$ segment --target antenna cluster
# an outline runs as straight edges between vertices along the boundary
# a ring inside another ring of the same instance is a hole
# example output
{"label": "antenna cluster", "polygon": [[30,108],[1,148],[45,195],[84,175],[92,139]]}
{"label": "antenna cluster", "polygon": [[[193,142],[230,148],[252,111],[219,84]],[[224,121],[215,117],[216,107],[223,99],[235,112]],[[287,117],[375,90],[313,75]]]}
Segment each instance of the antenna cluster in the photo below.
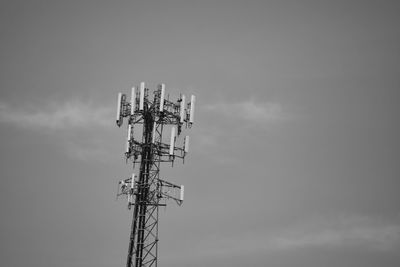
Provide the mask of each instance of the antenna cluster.
{"label": "antenna cluster", "polygon": [[[160,178],[160,162],[174,162],[176,157],[184,160],[189,150],[189,136],[185,136],[181,142],[177,142],[183,130],[192,127],[194,120],[196,98],[193,94],[188,102],[183,94],[176,100],[172,102],[166,94],[166,84],[159,84],[151,97],[145,83],[141,82],[138,87],[132,87],[129,99],[126,94],[118,93],[116,123],[118,127],[122,126],[124,118],[127,119],[127,141],[124,155],[127,161],[132,160],[134,169],[138,162],[140,166],[138,175],[133,173],[130,177],[119,181],[117,196],[126,196],[129,208],[134,207],[127,263],[127,267],[135,266],[136,267],[157,265],[158,223],[158,206],[166,206],[166,200],[171,199],[176,201],[180,206],[183,202],[184,192],[184,185],[176,185]],[[170,134],[167,142],[164,141],[163,134],[164,129],[170,129]]]}
{"label": "antenna cluster", "polygon": [[[149,89],[145,87],[145,83],[142,81],[138,91],[136,87],[132,87],[131,91],[130,102],[125,94],[118,93],[116,124],[120,127],[123,123],[123,118],[128,117],[127,140],[125,154],[127,159],[132,157],[135,163],[141,154],[145,145],[147,144],[147,140],[141,139],[135,139],[136,126],[141,126],[142,132],[145,121],[145,114],[150,115],[153,122],[152,137],[151,141],[153,150],[162,156],[162,161],[174,161],[175,157],[184,159],[185,155],[189,152],[189,136],[185,136],[181,148],[175,144],[182,131],[182,127],[191,128],[194,121],[195,103],[196,99],[194,95],[191,95],[190,102],[186,103],[185,95],[181,95],[175,102],[169,100],[165,95],[165,84],[160,84],[154,94],[152,102],[149,96]],[[166,126],[171,124],[170,135],[170,139],[169,143],[163,143],[161,139],[157,135],[160,131],[159,126]]]}

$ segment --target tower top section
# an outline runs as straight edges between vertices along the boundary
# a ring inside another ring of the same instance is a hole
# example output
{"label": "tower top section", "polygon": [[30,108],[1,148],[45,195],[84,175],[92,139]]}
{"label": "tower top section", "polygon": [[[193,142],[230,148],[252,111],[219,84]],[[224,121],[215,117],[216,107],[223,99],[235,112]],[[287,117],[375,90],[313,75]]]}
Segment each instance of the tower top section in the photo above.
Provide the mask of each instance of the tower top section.
{"label": "tower top section", "polygon": [[[132,86],[130,97],[122,93],[118,93],[116,123],[118,127],[122,126],[125,117],[128,123],[128,135],[125,154],[127,159],[133,157],[134,163],[140,157],[145,146],[150,146],[155,154],[160,156],[158,159],[162,162],[173,162],[176,157],[184,159],[185,155],[189,152],[189,135],[183,138],[181,146],[177,142],[182,132],[183,128],[191,128],[194,122],[195,107],[196,99],[194,95],[190,95],[190,101],[187,101],[185,95],[181,94],[176,100],[171,100],[166,93],[166,84],[159,84],[156,89],[151,94],[145,83],[141,82],[138,86]],[[146,130],[152,132],[152,136],[151,140],[137,138],[137,133],[141,131],[144,132],[144,127],[150,127],[151,124],[152,128]],[[164,142],[162,132],[166,127],[170,128],[170,135],[168,141]]]}
{"label": "tower top section", "polygon": [[123,123],[123,117],[129,117],[129,122],[139,119],[146,113],[151,113],[157,121],[161,120],[165,124],[172,124],[180,126],[184,125],[190,128],[194,122],[194,118],[196,97],[192,94],[189,102],[186,102],[186,97],[182,93],[179,98],[174,101],[169,99],[169,96],[166,95],[166,84],[159,84],[153,93],[153,97],[149,94],[149,90],[146,86],[144,82],[141,82],[139,86],[133,86],[131,89],[131,94],[129,98],[124,93],[118,93],[117,102],[117,109],[116,124],[120,127]]}

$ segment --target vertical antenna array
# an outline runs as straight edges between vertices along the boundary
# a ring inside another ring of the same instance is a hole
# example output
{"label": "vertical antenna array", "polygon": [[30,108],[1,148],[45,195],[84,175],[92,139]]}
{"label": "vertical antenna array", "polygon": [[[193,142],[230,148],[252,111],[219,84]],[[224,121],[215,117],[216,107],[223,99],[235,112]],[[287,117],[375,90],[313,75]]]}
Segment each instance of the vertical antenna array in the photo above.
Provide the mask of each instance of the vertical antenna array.
{"label": "vertical antenna array", "polygon": [[[126,267],[132,267],[157,266],[158,250],[158,219],[160,206],[166,206],[166,200],[172,199],[179,205],[183,204],[184,190],[184,185],[176,185],[160,178],[160,165],[163,161],[172,163],[178,158],[183,160],[189,151],[189,136],[185,136],[183,140],[179,140],[183,129],[191,128],[194,121],[195,96],[191,96],[188,104],[183,94],[174,102],[166,98],[166,89],[165,84],[158,85],[151,98],[144,82],[137,87],[132,87],[130,99],[124,94],[118,92],[116,124],[121,127],[124,118],[128,120],[127,137],[125,153],[126,160],[132,160],[134,170],[137,163],[139,167],[139,174],[134,174],[118,183],[117,197],[123,196],[127,197],[127,205],[129,210],[133,209],[133,214]],[[170,128],[170,137],[165,144],[163,138],[163,130]]]}

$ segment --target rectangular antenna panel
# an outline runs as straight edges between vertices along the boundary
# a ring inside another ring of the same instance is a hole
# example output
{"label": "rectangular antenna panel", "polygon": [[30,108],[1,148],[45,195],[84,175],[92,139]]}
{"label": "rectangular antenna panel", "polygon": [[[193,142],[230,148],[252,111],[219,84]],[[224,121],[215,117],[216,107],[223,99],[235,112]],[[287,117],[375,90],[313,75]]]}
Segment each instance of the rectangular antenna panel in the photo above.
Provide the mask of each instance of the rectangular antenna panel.
{"label": "rectangular antenna panel", "polygon": [[153,122],[153,128],[152,143],[154,144],[155,143],[156,131],[156,122]]}
{"label": "rectangular antenna panel", "polygon": [[170,144],[169,155],[174,155],[174,151],[175,135],[175,127],[172,127],[171,130],[171,135]]}
{"label": "rectangular antenna panel", "polygon": [[127,139],[130,140],[131,140],[131,135],[132,127],[130,123],[128,126],[128,135]]}
{"label": "rectangular antenna panel", "polygon": [[130,146],[130,142],[128,138],[126,145],[126,153],[129,153]]}
{"label": "rectangular antenna panel", "polygon": [[140,87],[140,94],[139,109],[141,111],[143,111],[144,107],[144,103],[145,89],[145,83],[143,82],[141,82]]}
{"label": "rectangular antenna panel", "polygon": [[162,112],[163,112],[164,108],[164,104],[165,92],[165,84],[161,84],[161,88],[160,103],[160,107],[159,111]]}
{"label": "rectangular antenna panel", "polygon": [[129,193],[127,199],[128,207],[129,209],[129,205],[131,204],[131,196]]}
{"label": "rectangular antenna panel", "polygon": [[184,145],[184,152],[187,153],[189,152],[189,136],[185,136]]}
{"label": "rectangular antenna panel", "polygon": [[183,201],[184,199],[184,187],[185,186],[181,185],[180,190],[180,201]]}
{"label": "rectangular antenna panel", "polygon": [[135,188],[134,187],[135,178],[135,174],[133,173],[132,172],[131,183],[131,189]]}
{"label": "rectangular antenna panel", "polygon": [[180,106],[180,123],[183,123],[186,118],[185,102],[185,95],[182,94]]}
{"label": "rectangular antenna panel", "polygon": [[121,126],[121,121],[120,123],[121,115],[121,107],[122,93],[118,93],[117,100],[117,111],[116,122],[118,126]]}
{"label": "rectangular antenna panel", "polygon": [[190,114],[189,123],[193,123],[194,119],[195,107],[195,97],[193,94],[191,97],[190,112]]}
{"label": "rectangular antenna panel", "polygon": [[136,88],[134,87],[132,87],[131,92],[131,113],[129,114],[134,115],[134,113],[136,109]]}

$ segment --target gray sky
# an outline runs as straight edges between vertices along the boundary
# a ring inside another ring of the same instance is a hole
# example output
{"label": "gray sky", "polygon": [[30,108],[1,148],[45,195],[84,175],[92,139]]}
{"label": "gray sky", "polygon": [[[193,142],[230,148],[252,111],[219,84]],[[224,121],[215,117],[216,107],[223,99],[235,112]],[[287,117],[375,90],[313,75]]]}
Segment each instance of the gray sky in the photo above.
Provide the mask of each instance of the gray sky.
{"label": "gray sky", "polygon": [[161,173],[166,179],[185,186],[185,204],[178,208],[173,203],[161,210],[159,254],[160,266],[263,266],[302,267],[371,266],[396,267],[400,265],[400,201],[399,128],[400,52],[399,4],[395,1],[140,1],[2,1],[0,11],[0,175],[0,258],[4,266],[72,267],[77,266],[125,266],[131,214],[126,210],[125,201],[115,201],[116,181],[132,172],[123,159],[126,131],[115,126],[116,92],[128,93],[131,86],[145,80],[152,89],[162,81],[173,98],[181,93],[197,95],[196,125],[191,130],[191,153],[184,165],[163,166]]}

